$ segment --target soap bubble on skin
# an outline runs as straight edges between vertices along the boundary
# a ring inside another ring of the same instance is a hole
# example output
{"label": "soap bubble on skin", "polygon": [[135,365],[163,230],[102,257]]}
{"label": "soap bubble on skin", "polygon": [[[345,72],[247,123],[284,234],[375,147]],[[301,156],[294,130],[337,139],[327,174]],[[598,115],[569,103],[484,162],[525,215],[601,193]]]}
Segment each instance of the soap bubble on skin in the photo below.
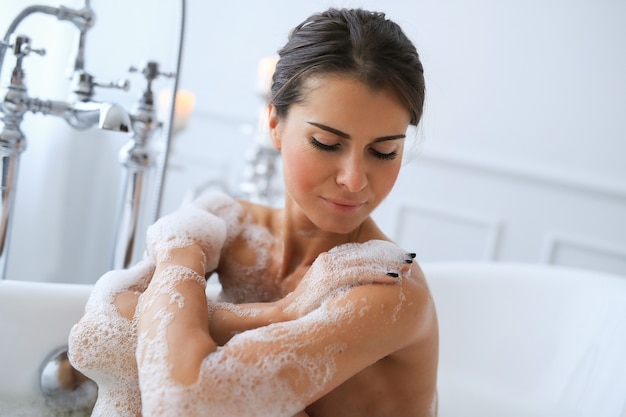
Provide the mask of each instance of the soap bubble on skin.
{"label": "soap bubble on skin", "polygon": [[153,288],[153,296],[147,297],[145,292],[140,296],[138,304],[138,310],[140,314],[148,309],[152,308],[158,297],[163,295],[169,297],[169,304],[175,304],[180,308],[184,308],[184,297],[176,288],[181,282],[193,281],[205,287],[206,282],[205,278],[201,276],[191,269],[180,265],[169,265],[154,278],[151,283],[151,288]]}
{"label": "soap bubble on skin", "polygon": [[[306,406],[303,399],[313,396],[327,385],[336,372],[336,356],[345,350],[345,345],[339,343],[326,346],[323,352],[316,354],[305,354],[304,349],[312,338],[321,333],[327,332],[327,323],[350,312],[351,306],[328,308],[326,304],[320,309],[298,320],[275,324],[235,335],[225,347],[218,348],[203,360],[197,381],[189,385],[177,382],[171,376],[171,365],[168,360],[167,330],[179,305],[175,302],[161,308],[155,315],[154,334],[145,329],[139,336],[140,383],[145,416],[216,416],[243,415],[253,417],[291,417]],[[171,301],[177,298],[169,296],[176,286],[187,280],[201,281],[193,277],[193,271],[182,275],[180,271],[166,270],[159,276],[166,281],[157,287],[153,298],[164,296]],[[154,305],[142,299],[141,312]]]}
{"label": "soap bubble on skin", "polygon": [[[147,258],[127,270],[117,270],[106,273],[96,283],[85,308],[85,315],[78,324],[73,327],[69,340],[69,356],[74,367],[96,382],[99,388],[99,394],[93,415],[107,417],[133,415],[141,413],[141,405],[135,352],[137,344],[137,316],[130,320],[122,316],[115,304],[116,296],[124,291],[136,291],[138,295],[145,290],[153,274],[155,267],[153,259]],[[215,268],[219,259],[219,253],[226,234],[226,228],[222,220],[193,206],[161,219],[149,231],[147,242],[152,254],[166,257],[173,248],[199,244],[204,252],[206,267]],[[185,301],[181,294],[172,290],[171,284],[167,289],[171,301],[181,308]],[[217,251],[217,256],[206,255]]]}
{"label": "soap bubble on skin", "polygon": [[[115,305],[115,296],[124,291],[135,290],[139,293],[145,290],[155,269],[153,261],[148,258],[128,270],[107,272],[96,284],[87,304],[84,318],[72,330],[70,338],[70,359],[75,367],[99,385],[99,395],[93,416],[109,417],[134,415],[141,413],[141,394],[145,403],[145,415],[201,415],[292,416],[306,407],[296,398],[294,386],[280,376],[284,373],[295,373],[297,383],[305,385],[311,395],[327,383],[336,372],[335,357],[346,348],[340,344],[328,346],[322,355],[308,356],[299,351],[312,339],[330,331],[328,324],[345,317],[356,317],[354,303],[345,303],[340,307],[330,307],[328,295],[332,295],[334,301],[341,301],[350,285],[357,285],[360,276],[399,271],[399,281],[409,272],[399,270],[407,253],[388,242],[377,241],[364,244],[350,244],[338,247],[321,256],[312,273],[313,286],[294,305],[320,304],[317,309],[296,320],[275,324],[235,335],[224,348],[219,348],[203,361],[198,381],[188,387],[171,379],[171,366],[168,361],[167,328],[175,315],[165,307],[156,314],[157,325],[152,332],[138,333],[138,311],[153,307],[156,297],[149,300],[141,296],[135,316],[131,321],[122,316]],[[254,266],[239,265],[240,270],[248,272],[250,281],[237,296],[249,299],[255,296],[255,278],[268,262],[273,238],[267,229],[257,225],[245,214],[242,205],[229,197],[208,199],[169,218],[153,229],[151,254],[167,253],[179,245],[200,244],[209,263],[217,265],[223,242],[243,236],[256,253]],[[205,286],[205,278],[183,267],[164,270],[159,276],[166,279],[154,283],[154,291],[165,298],[173,310],[184,308],[184,298],[175,286],[191,279]],[[260,342],[282,346],[284,351],[262,353],[246,347]],[[241,308],[230,303],[231,311],[242,316],[260,314],[258,310]],[[142,350],[136,352],[146,365],[138,370],[135,354],[139,337]],[[337,282],[334,292],[329,290],[327,283]],[[369,307],[363,305],[357,314],[364,315]],[[217,217],[209,213],[200,213],[202,209],[214,211]]]}
{"label": "soap bubble on skin", "polygon": [[146,236],[146,248],[148,255],[157,261],[170,261],[170,254],[173,249],[182,248],[196,244],[201,247],[204,258],[205,273],[214,270],[219,262],[219,254],[226,238],[227,227],[222,219],[202,209],[190,205],[180,209],[161,218],[148,228]]}
{"label": "soap bubble on skin", "polygon": [[257,224],[250,213],[247,213],[242,203],[223,193],[214,191],[201,195],[189,204],[201,209],[212,213],[223,220],[226,226],[226,235],[224,247],[229,248],[240,238],[245,244],[245,249],[253,252],[253,256],[249,257],[246,264],[232,257],[224,257],[221,261],[220,268],[222,272],[221,277],[236,277],[236,282],[220,279],[223,285],[221,298],[234,303],[274,301],[277,297],[277,292],[275,284],[267,280],[266,269],[269,263],[273,246],[280,243],[275,236],[271,234],[267,228]]}
{"label": "soap bubble on skin", "polygon": [[189,204],[189,205],[214,214],[223,220],[226,226],[226,239],[223,245],[230,245],[238,235],[245,218],[245,213],[243,208],[240,203],[235,200],[231,197],[221,192],[210,192],[200,196]]}
{"label": "soap bubble on skin", "polygon": [[[284,310],[289,313],[303,314],[316,306],[324,300],[335,295],[335,291],[345,289],[357,285],[375,283],[397,283],[410,274],[410,269],[406,264],[408,253],[391,242],[380,240],[372,240],[364,243],[350,243],[338,246],[325,253],[319,255],[303,279],[309,281],[306,292],[299,294],[296,299]],[[388,275],[389,271],[399,275],[396,279]]]}
{"label": "soap bubble on skin", "polygon": [[209,300],[209,313],[217,309],[227,311],[236,315],[241,318],[246,317],[259,317],[262,312],[261,308],[240,307],[239,305],[228,302],[213,302]]}
{"label": "soap bubble on skin", "polygon": [[95,284],[85,308],[85,316],[71,330],[69,340],[69,360],[75,368],[98,384],[98,398],[92,413],[92,417],[117,417],[135,415],[141,412],[140,393],[138,383],[138,373],[135,357],[137,326],[136,319],[128,319],[122,316],[115,305],[115,297],[120,293],[132,289],[143,291],[148,284],[154,270],[154,266],[151,261],[146,259],[127,270],[119,270],[107,272]]}

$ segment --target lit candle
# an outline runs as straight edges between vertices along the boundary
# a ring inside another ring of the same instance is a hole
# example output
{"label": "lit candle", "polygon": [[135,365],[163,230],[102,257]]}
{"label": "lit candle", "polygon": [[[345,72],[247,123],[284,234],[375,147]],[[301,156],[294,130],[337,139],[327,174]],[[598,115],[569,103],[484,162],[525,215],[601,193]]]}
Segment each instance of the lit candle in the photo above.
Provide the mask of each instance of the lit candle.
{"label": "lit candle", "polygon": [[258,64],[257,85],[257,91],[265,97],[269,96],[270,91],[272,83],[272,77],[275,71],[278,57],[273,56],[271,57],[265,57],[260,60]]}
{"label": "lit candle", "polygon": [[273,148],[273,145],[269,136],[268,121],[268,112],[266,100],[269,97],[272,83],[272,78],[275,71],[278,60],[277,56],[263,57],[258,63],[257,80],[257,91],[261,94],[264,99],[263,104],[259,110],[257,121],[257,129],[255,135],[255,142],[262,147]]}
{"label": "lit candle", "polygon": [[[174,114],[173,129],[174,133],[177,133],[184,129],[188,124],[190,116],[195,106],[196,97],[192,92],[185,90],[177,90],[176,99],[174,106]],[[160,117],[162,120],[169,114],[172,97],[172,89],[162,89],[158,96],[158,106]]]}

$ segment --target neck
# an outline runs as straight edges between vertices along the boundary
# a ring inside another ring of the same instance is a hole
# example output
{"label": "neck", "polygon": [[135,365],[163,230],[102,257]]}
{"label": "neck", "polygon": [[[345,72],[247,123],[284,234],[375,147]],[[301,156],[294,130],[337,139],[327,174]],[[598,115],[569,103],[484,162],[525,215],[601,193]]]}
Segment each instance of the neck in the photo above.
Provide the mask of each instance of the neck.
{"label": "neck", "polygon": [[284,275],[288,275],[294,270],[300,266],[310,266],[320,253],[325,252],[339,245],[359,241],[363,224],[359,226],[354,230],[348,233],[335,233],[322,230],[313,224],[303,212],[288,199],[283,212],[283,244],[284,250],[283,255]]}

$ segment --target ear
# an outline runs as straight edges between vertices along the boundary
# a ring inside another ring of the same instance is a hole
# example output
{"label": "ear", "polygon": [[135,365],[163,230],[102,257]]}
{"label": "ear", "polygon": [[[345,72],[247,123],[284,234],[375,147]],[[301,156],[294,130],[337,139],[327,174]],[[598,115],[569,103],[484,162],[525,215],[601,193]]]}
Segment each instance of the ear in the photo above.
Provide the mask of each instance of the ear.
{"label": "ear", "polygon": [[271,103],[268,107],[268,125],[270,138],[275,148],[280,151],[281,149],[280,127],[281,125],[277,116],[275,107]]}

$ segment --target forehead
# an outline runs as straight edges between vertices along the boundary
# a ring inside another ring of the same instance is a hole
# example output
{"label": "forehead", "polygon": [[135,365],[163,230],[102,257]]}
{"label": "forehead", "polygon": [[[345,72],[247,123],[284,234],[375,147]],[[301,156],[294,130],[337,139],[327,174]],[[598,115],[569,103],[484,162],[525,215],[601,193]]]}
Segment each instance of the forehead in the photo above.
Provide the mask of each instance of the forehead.
{"label": "forehead", "polygon": [[386,88],[373,88],[352,76],[332,75],[309,77],[303,84],[302,101],[293,105],[289,113],[303,117],[312,118],[319,122],[327,123],[376,125],[396,133],[405,131],[410,121],[410,113],[393,92]]}

